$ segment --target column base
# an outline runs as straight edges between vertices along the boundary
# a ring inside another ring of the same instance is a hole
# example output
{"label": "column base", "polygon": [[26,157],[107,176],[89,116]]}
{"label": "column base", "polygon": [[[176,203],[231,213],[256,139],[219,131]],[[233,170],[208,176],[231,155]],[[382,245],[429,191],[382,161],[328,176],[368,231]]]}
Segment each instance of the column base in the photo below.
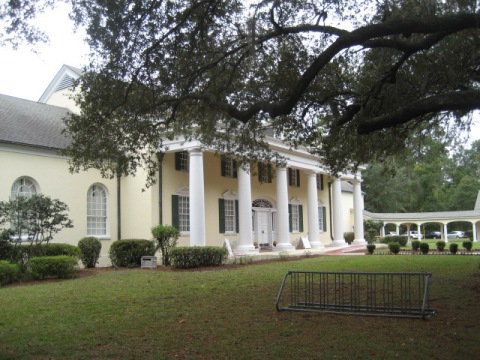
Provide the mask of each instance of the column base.
{"label": "column base", "polygon": [[364,239],[355,239],[352,243],[352,245],[362,245],[367,244],[367,241]]}
{"label": "column base", "polygon": [[276,248],[277,251],[284,251],[295,250],[295,247],[289,243],[277,243]]}
{"label": "column base", "polygon": [[313,249],[324,248],[325,246],[324,244],[319,241],[314,241],[316,242],[310,242],[311,248]]}
{"label": "column base", "polygon": [[344,240],[335,240],[328,246],[337,247],[347,247],[348,245],[348,243]]}
{"label": "column base", "polygon": [[259,253],[259,249],[252,245],[241,245],[234,249],[233,248],[233,252],[235,256],[252,254]]}

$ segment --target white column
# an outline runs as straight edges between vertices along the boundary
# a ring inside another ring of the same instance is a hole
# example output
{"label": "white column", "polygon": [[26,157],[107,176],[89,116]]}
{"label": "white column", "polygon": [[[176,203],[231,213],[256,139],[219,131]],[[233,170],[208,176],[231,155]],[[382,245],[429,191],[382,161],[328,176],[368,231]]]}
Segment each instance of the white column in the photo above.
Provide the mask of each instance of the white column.
{"label": "white column", "polygon": [[[364,206],[361,191],[361,180],[355,179],[353,183],[353,187],[354,217],[354,232],[355,238],[352,244],[365,244],[367,243],[364,237],[363,220],[363,212]],[[383,226],[382,229],[385,237],[385,231]]]}
{"label": "white column", "polygon": [[259,250],[254,248],[252,234],[253,234],[252,219],[252,207],[251,184],[251,178],[249,168],[244,170],[242,166],[238,170],[238,186],[239,208],[238,206],[239,214],[239,245],[233,250],[236,255],[244,254],[250,252],[258,252]]}
{"label": "white column", "polygon": [[400,227],[397,223],[396,226],[396,235],[400,235]]}
{"label": "white column", "polygon": [[189,151],[189,194],[190,236],[190,246],[206,246],[205,221],[205,206],[204,183],[203,154],[203,150],[199,148],[195,148],[190,150]]}
{"label": "white column", "polygon": [[475,242],[479,241],[477,239],[476,224],[475,222],[472,222],[472,229],[473,237],[472,241]]}
{"label": "white column", "polygon": [[448,242],[448,238],[447,233],[448,235],[447,229],[447,225],[445,222],[444,227],[443,235],[443,239],[446,243]]}
{"label": "white column", "polygon": [[318,201],[317,180],[317,174],[314,172],[310,172],[307,174],[308,178],[308,190],[308,235],[309,241],[312,248],[320,248],[325,246],[320,242],[319,231]]}
{"label": "white column", "polygon": [[277,171],[276,183],[277,207],[277,224],[278,242],[276,247],[279,251],[288,250],[294,250],[294,246],[290,244],[289,227],[288,200],[288,191],[287,172],[286,168],[278,168]]}
{"label": "white column", "polygon": [[341,179],[337,178],[334,178],[332,186],[333,208],[333,233],[334,239],[331,246],[346,246],[348,245],[344,239],[343,215],[343,211],[341,193]]}

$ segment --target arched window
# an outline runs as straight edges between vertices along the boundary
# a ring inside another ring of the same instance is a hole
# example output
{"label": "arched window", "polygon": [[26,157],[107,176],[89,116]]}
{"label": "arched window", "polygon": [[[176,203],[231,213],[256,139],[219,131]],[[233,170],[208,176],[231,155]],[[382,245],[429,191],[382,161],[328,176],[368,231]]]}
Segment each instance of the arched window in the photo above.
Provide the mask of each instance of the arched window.
{"label": "arched window", "polygon": [[89,188],[87,196],[87,235],[94,236],[107,236],[108,222],[107,193],[106,188],[99,184],[94,184]]}
{"label": "arched window", "polygon": [[32,196],[33,195],[38,193],[38,186],[34,180],[30,178],[26,177],[22,177],[18,179],[17,179],[14,183],[11,190],[11,199],[15,199],[16,197],[20,196],[28,198]]}

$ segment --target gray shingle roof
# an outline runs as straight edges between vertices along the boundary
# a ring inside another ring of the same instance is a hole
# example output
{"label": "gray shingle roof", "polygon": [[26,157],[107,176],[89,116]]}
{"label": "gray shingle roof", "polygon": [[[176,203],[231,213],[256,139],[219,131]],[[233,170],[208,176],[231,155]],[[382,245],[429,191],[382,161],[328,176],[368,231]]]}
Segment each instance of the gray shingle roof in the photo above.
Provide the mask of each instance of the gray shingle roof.
{"label": "gray shingle roof", "polygon": [[0,142],[14,144],[53,149],[64,149],[71,141],[61,133],[64,128],[63,118],[68,114],[68,109],[31,101],[0,94]]}

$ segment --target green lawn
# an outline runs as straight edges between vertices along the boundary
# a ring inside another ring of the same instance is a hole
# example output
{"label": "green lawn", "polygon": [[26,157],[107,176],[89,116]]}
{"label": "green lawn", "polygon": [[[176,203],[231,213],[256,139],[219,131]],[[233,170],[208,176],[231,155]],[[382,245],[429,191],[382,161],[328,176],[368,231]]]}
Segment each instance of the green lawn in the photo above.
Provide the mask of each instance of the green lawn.
{"label": "green lawn", "polygon": [[[298,260],[249,265],[229,270],[201,271],[160,271],[135,269],[102,271],[98,275],[60,282],[0,288],[0,359],[293,359],[475,359],[480,351],[479,325],[480,321],[480,256],[322,256]],[[439,314],[429,320],[380,318],[289,312],[276,312],[274,302],[285,271],[294,269],[324,271],[428,271],[433,273],[430,295],[430,307],[437,309]]]}

